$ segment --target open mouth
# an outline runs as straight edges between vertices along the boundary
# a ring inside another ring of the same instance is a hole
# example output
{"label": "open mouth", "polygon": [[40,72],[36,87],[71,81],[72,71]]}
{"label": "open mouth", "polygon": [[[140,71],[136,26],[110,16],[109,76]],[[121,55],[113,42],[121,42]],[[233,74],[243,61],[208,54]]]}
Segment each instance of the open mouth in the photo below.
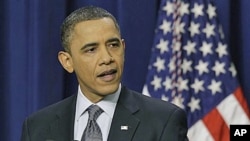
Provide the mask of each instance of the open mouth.
{"label": "open mouth", "polygon": [[96,77],[103,77],[112,75],[118,72],[117,71],[116,69],[110,69],[112,70],[108,70],[103,72]]}

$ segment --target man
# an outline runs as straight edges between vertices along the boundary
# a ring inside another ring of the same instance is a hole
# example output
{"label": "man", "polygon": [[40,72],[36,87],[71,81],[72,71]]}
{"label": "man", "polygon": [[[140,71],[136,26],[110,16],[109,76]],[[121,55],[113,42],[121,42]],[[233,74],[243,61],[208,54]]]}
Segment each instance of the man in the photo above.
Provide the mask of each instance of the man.
{"label": "man", "polygon": [[[93,6],[78,9],[68,16],[63,23],[61,29],[62,44],[65,50],[58,53],[58,58],[64,69],[71,73],[75,72],[79,83],[78,94],[70,97],[60,102],[46,108],[28,117],[23,124],[22,141],[66,141],[79,140],[97,141],[98,139],[106,141],[187,141],[187,125],[185,112],[181,109],[167,102],[145,96],[129,89],[121,85],[121,80],[124,63],[124,57],[125,43],[121,36],[119,26],[115,18],[109,13],[103,9]],[[92,119],[90,110],[93,105],[98,105],[98,115],[94,114],[95,120]],[[93,134],[97,139],[86,139]],[[89,130],[89,126],[96,127]]]}

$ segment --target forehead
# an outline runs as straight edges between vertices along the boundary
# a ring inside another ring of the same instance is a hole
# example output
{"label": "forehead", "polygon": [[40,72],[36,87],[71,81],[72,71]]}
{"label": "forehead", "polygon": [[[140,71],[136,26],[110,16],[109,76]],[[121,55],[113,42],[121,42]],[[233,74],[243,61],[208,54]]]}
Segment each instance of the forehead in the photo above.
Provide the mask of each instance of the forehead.
{"label": "forehead", "polygon": [[106,31],[105,32],[109,31],[111,32],[115,32],[119,33],[118,29],[117,29],[113,20],[109,18],[102,18],[100,19],[84,21],[80,22],[75,25],[74,32],[78,34],[80,33],[84,33],[88,35],[95,33],[101,34],[100,32]]}

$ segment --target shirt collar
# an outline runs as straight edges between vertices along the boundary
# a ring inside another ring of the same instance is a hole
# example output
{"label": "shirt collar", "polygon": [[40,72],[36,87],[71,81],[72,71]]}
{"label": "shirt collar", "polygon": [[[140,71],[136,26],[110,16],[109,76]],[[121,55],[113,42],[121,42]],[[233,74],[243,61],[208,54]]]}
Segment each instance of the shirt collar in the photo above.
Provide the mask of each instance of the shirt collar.
{"label": "shirt collar", "polygon": [[[108,95],[103,99],[97,103],[94,103],[97,105],[102,108],[105,113],[111,118],[112,118],[114,113],[117,102],[121,91],[121,84],[120,84],[117,91],[115,93]],[[78,86],[77,102],[76,105],[76,119],[79,119],[81,115],[85,112],[88,107],[93,104],[90,100],[88,100],[82,92],[80,88],[80,86]]]}

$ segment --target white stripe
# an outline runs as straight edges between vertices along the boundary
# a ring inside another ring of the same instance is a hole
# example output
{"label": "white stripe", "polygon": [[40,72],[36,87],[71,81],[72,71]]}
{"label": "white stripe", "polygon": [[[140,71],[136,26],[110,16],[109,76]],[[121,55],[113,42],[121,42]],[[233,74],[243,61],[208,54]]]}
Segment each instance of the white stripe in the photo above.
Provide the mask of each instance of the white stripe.
{"label": "white stripe", "polygon": [[149,93],[146,85],[145,84],[142,91],[142,95],[143,94],[147,96],[151,97]]}
{"label": "white stripe", "polygon": [[199,121],[194,124],[190,129],[189,127],[188,133],[188,137],[190,141],[214,141],[214,140],[210,133],[207,129],[206,127],[200,119]]}
{"label": "white stripe", "polygon": [[217,106],[217,108],[223,118],[229,127],[230,124],[250,124],[249,118],[248,117],[241,106],[239,102],[233,94],[232,94],[228,96]]}

